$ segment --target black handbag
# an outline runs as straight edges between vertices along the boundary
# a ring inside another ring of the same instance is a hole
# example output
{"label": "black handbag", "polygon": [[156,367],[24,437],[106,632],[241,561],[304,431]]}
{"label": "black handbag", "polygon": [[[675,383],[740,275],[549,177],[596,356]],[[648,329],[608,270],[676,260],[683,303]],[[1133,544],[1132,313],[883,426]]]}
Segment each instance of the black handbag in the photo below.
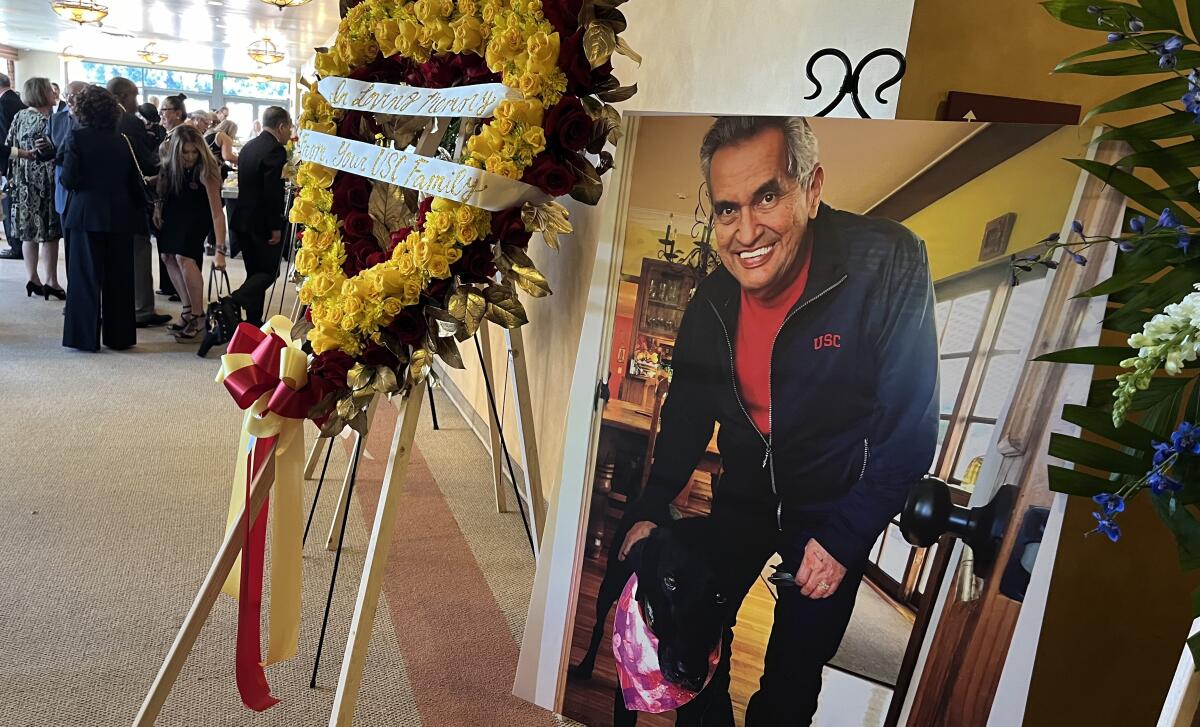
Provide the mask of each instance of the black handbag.
{"label": "black handbag", "polygon": [[145,182],[145,176],[141,168],[128,136],[122,133],[121,135],[125,140],[130,151],[134,166],[138,174],[138,187],[141,191],[143,207],[148,215],[152,216],[157,200],[157,193],[150,185]]}
{"label": "black handbag", "polygon": [[[241,307],[232,298],[232,288],[226,271],[217,269],[214,263],[210,268],[207,296],[209,302],[206,311],[206,332],[197,353],[201,357],[205,357],[212,347],[227,344],[242,321]],[[214,300],[214,282],[216,290],[216,295]],[[226,295],[222,296],[223,290]]]}

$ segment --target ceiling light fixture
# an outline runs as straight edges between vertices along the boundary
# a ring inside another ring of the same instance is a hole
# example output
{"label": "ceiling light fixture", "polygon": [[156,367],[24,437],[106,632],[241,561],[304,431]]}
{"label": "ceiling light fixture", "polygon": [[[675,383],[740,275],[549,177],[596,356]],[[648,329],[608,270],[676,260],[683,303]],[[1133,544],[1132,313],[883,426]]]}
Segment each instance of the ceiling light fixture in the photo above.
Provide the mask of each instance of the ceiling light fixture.
{"label": "ceiling light fixture", "polygon": [[51,5],[53,11],[62,18],[82,25],[94,23],[99,24],[108,14],[108,7],[93,0],[52,0]]}
{"label": "ceiling light fixture", "polygon": [[268,37],[264,38],[251,44],[247,49],[247,53],[251,59],[263,65],[269,65],[280,62],[284,59],[285,55]]}
{"label": "ceiling light fixture", "polygon": [[312,0],[261,0],[265,3],[276,7],[281,11],[286,8],[297,7],[308,4]]}
{"label": "ceiling light fixture", "polygon": [[64,62],[83,61],[84,56],[74,51],[72,46],[65,46],[60,53],[60,57]]}
{"label": "ceiling light fixture", "polygon": [[157,49],[157,42],[151,41],[143,48],[136,53],[143,60],[151,64],[158,64],[166,61],[169,56]]}

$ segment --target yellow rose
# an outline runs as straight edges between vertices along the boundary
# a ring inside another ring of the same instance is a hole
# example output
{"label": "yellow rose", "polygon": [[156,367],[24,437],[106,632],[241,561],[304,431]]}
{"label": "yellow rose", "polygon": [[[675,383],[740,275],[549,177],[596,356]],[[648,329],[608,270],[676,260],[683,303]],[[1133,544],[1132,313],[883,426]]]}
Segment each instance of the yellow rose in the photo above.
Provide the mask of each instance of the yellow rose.
{"label": "yellow rose", "polygon": [[426,229],[432,230],[434,233],[440,234],[448,230],[451,225],[451,220],[449,215],[445,213],[435,213],[431,211],[427,216],[425,225]]}
{"label": "yellow rose", "polygon": [[455,214],[455,223],[458,225],[472,225],[475,215],[474,209],[468,205],[463,204],[459,206]]}
{"label": "yellow rose", "polygon": [[289,216],[289,220],[293,222],[311,226],[318,225],[323,215],[322,211],[315,206],[311,201],[301,197],[294,200]]}
{"label": "yellow rose", "polygon": [[455,237],[463,244],[468,244],[478,239],[477,225],[473,224],[467,225],[456,225],[455,230]]}
{"label": "yellow rose", "polygon": [[355,317],[348,315],[344,315],[338,324],[341,329],[348,332],[354,330],[358,323],[357,319]]}
{"label": "yellow rose", "polygon": [[415,281],[410,280],[405,283],[402,301],[404,306],[414,305],[419,302],[421,286]]}
{"label": "yellow rose", "polygon": [[394,317],[400,312],[403,306],[402,302],[400,299],[393,297],[388,297],[383,300],[382,305],[383,312],[388,316]]}
{"label": "yellow rose", "polygon": [[512,133],[515,127],[513,120],[509,118],[498,118],[493,121],[491,127],[499,134],[504,135],[508,135]]}
{"label": "yellow rose", "polygon": [[303,98],[302,104],[304,111],[314,116],[321,117],[332,114],[332,108],[324,97],[320,93],[311,91],[306,93]]}
{"label": "yellow rose", "polygon": [[547,34],[543,32],[537,32],[529,37],[527,43],[527,70],[541,74],[548,73],[558,66],[560,44],[558,33]]}
{"label": "yellow rose", "polygon": [[313,351],[318,354],[339,349],[342,337],[336,328],[327,328],[322,326],[318,326],[309,331],[307,338],[312,343]]}
{"label": "yellow rose", "polygon": [[543,115],[543,105],[535,99],[527,99],[516,101],[509,101],[512,104],[511,115],[514,120],[529,126],[541,126]]}
{"label": "yellow rose", "polygon": [[338,326],[344,314],[342,308],[331,306],[325,306],[319,317],[314,311],[314,319],[318,319],[329,326]]}
{"label": "yellow rose", "polygon": [[412,250],[412,260],[418,265],[425,266],[433,253],[429,243],[423,239],[414,244]]}
{"label": "yellow rose", "polygon": [[431,211],[439,212],[455,210],[460,204],[459,202],[448,198],[434,197],[430,207]]}
{"label": "yellow rose", "polygon": [[515,27],[508,27],[497,40],[505,51],[510,57],[515,57],[524,50],[525,45],[524,38],[520,30]]}
{"label": "yellow rose", "polygon": [[324,121],[320,122],[315,122],[308,124],[306,128],[315,132],[333,135],[336,135],[337,131],[337,125],[331,121]]}
{"label": "yellow rose", "polygon": [[485,159],[497,152],[502,142],[502,136],[496,125],[500,122],[499,117],[490,124],[484,127],[480,133],[472,137],[468,143],[468,150],[473,154],[478,155],[481,159]]}
{"label": "yellow rose", "polygon": [[315,64],[316,72],[322,77],[342,76],[349,71],[349,65],[342,59],[337,52],[317,53]]}
{"label": "yellow rose", "polygon": [[423,23],[429,23],[436,19],[436,11],[434,4],[431,0],[417,0],[411,7],[413,14]]}
{"label": "yellow rose", "polygon": [[469,51],[477,52],[483,45],[483,33],[482,24],[478,18],[465,15],[450,24],[453,34],[453,43],[450,48],[451,52],[458,53]]}
{"label": "yellow rose", "polygon": [[449,23],[443,20],[438,20],[426,26],[428,33],[428,46],[435,49],[440,52],[450,51],[453,46],[455,38],[455,32]]}
{"label": "yellow rose", "polygon": [[378,277],[382,288],[381,294],[389,296],[402,292],[403,287],[409,276],[405,274],[398,269],[385,269]]}
{"label": "yellow rose", "polygon": [[347,296],[342,298],[343,309],[346,315],[356,315],[362,312],[364,305],[363,299],[357,295]]}
{"label": "yellow rose", "polygon": [[314,299],[314,295],[311,289],[308,285],[304,285],[298,291],[297,296],[300,302],[305,305],[310,305]]}
{"label": "yellow rose", "polygon": [[446,252],[446,258],[449,264],[453,264],[460,260],[462,256],[462,249],[456,246],[452,246]]}
{"label": "yellow rose", "polygon": [[480,10],[475,0],[458,0],[458,11],[465,16],[476,16],[480,14]]}
{"label": "yellow rose", "polygon": [[415,265],[411,254],[405,254],[398,257],[394,256],[393,258],[395,262],[397,271],[405,276],[411,275],[415,269]]}
{"label": "yellow rose", "polygon": [[324,297],[330,294],[333,290],[337,282],[333,276],[328,274],[319,274],[312,277],[308,280],[308,285],[311,285],[314,294],[319,297]]}
{"label": "yellow rose", "polygon": [[385,19],[376,26],[375,35],[381,50],[386,57],[394,54],[396,45],[396,40],[400,33],[399,22],[393,19]]}
{"label": "yellow rose", "polygon": [[512,161],[506,160],[502,160],[496,164],[494,169],[488,170],[507,178],[519,180],[521,176],[521,171]]}
{"label": "yellow rose", "polygon": [[318,263],[318,259],[315,253],[311,250],[303,248],[297,252],[295,262],[297,271],[302,275],[308,276],[316,267]]}
{"label": "yellow rose", "polygon": [[437,278],[442,279],[446,278],[450,275],[449,264],[446,257],[441,256],[431,258],[428,268],[431,275]]}
{"label": "yellow rose", "polygon": [[533,153],[539,153],[545,148],[546,142],[544,131],[541,127],[531,127],[526,129],[521,141],[533,148]]}
{"label": "yellow rose", "polygon": [[304,230],[303,237],[303,247],[311,250],[315,253],[321,253],[328,250],[334,240],[335,235],[309,227]]}

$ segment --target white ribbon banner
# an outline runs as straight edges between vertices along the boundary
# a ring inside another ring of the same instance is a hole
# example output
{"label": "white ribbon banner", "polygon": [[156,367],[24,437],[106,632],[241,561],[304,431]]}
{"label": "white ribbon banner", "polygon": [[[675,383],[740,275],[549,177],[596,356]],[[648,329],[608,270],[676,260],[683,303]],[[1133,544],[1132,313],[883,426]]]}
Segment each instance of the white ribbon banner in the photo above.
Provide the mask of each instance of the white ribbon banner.
{"label": "white ribbon banner", "polygon": [[354,140],[347,139],[309,130],[301,131],[297,149],[302,160],[460,202],[491,211],[499,211],[520,206],[527,202],[541,204],[553,198],[532,185],[468,166]]}
{"label": "white ribbon banner", "polygon": [[523,99],[522,93],[498,83],[484,84],[442,89],[421,88],[404,85],[377,83],[338,77],[325,77],[318,82],[319,93],[334,107],[358,111],[393,115],[489,118],[498,104],[505,99]]}

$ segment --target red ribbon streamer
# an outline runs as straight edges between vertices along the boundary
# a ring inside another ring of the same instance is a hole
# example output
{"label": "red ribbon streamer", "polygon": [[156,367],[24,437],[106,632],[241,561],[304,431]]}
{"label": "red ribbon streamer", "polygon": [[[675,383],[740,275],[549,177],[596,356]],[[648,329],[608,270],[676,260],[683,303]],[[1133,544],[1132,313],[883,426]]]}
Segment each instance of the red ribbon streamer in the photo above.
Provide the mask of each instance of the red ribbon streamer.
{"label": "red ribbon streamer", "polygon": [[[240,576],[241,580],[237,622],[236,661],[236,683],[242,700],[246,707],[261,712],[277,704],[279,700],[273,697],[262,666],[260,617],[269,498],[263,501],[262,509],[252,523],[247,519],[247,533],[242,555]],[[256,439],[251,452],[246,455],[250,458],[246,481],[246,509],[250,508],[251,486],[256,476],[266,466],[267,458],[273,456],[274,437]]]}

